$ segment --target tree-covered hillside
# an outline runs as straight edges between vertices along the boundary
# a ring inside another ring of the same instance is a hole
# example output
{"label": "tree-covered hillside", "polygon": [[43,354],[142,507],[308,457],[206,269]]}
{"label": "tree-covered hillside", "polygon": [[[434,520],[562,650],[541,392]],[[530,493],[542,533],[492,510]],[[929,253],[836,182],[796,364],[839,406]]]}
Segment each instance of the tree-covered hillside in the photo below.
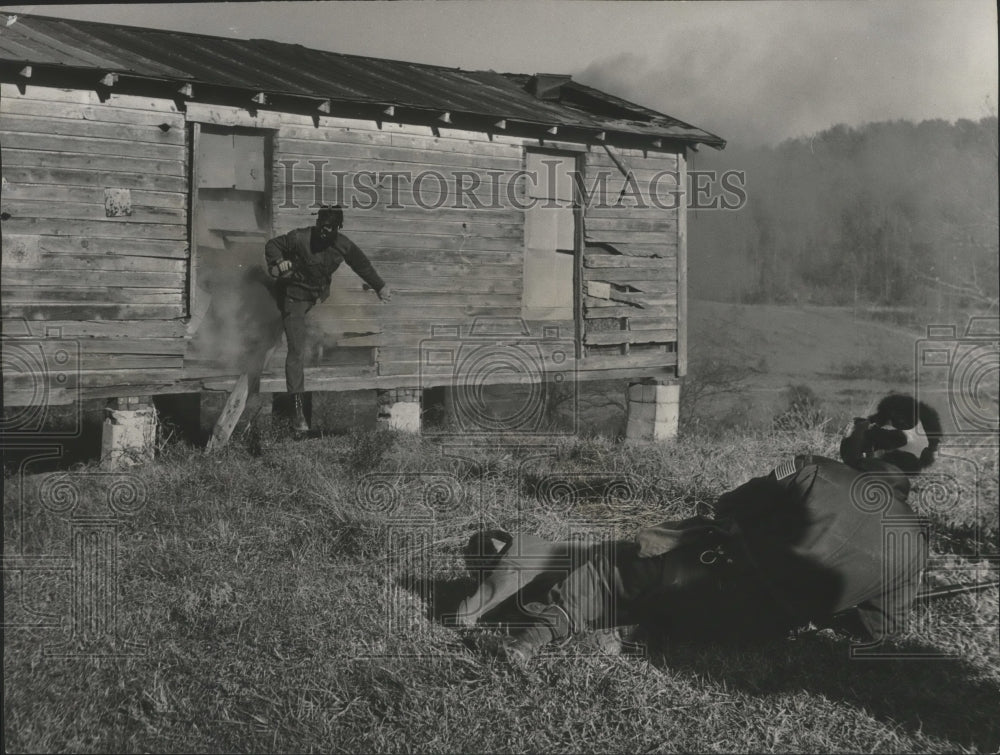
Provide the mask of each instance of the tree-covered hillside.
{"label": "tree-covered hillside", "polygon": [[998,228],[997,117],[978,120],[871,123],[856,129],[840,125],[810,137],[785,141],[777,146],[747,150],[703,151],[693,156],[692,167],[697,170],[745,170],[747,203],[740,211],[694,211],[689,232],[691,285],[693,296],[751,302],[804,302],[912,307],[942,313],[969,309],[996,309],[998,298]]}

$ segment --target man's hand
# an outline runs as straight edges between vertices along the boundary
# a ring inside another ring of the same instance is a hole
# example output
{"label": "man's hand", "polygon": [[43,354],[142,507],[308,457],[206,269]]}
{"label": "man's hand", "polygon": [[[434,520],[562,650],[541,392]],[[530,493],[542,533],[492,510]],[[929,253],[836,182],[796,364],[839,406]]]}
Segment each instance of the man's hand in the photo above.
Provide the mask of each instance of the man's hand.
{"label": "man's hand", "polygon": [[292,262],[288,260],[280,260],[269,268],[273,277],[283,277],[292,270]]}
{"label": "man's hand", "polygon": [[378,298],[384,303],[390,301],[392,293],[388,284],[385,284],[377,293]]}

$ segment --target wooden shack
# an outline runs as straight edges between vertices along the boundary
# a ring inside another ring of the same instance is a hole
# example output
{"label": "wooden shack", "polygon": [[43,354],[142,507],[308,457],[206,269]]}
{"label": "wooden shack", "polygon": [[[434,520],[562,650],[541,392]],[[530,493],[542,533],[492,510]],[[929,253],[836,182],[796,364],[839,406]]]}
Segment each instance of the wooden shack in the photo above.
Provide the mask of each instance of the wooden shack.
{"label": "wooden shack", "polygon": [[[339,202],[347,211],[344,232],[363,249],[395,294],[383,305],[346,266],[335,274],[331,298],[310,312],[311,350],[306,376],[309,391],[379,389],[388,399],[389,416],[434,386],[457,390],[472,430],[479,421],[472,389],[485,384],[626,378],[634,383],[628,433],[635,438],[665,438],[676,425],[677,386],[686,369],[685,193],[687,152],[702,144],[722,149],[724,140],[688,124],[557,75],[501,74],[331,53],[267,40],[241,40],[28,15],[0,16],[0,153],[2,159],[4,404],[26,410],[90,399],[232,390],[241,374],[261,369],[260,392],[284,391],[282,328],[262,264],[266,239],[313,222],[318,204]],[[533,429],[529,410],[518,429]]]}

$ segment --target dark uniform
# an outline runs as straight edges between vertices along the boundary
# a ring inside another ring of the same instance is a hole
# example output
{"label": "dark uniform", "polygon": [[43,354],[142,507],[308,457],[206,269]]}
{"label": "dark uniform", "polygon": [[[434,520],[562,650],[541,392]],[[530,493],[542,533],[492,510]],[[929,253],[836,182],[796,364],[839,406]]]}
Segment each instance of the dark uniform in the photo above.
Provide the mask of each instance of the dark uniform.
{"label": "dark uniform", "polygon": [[739,639],[780,635],[811,622],[825,626],[836,620],[874,639],[895,631],[914,597],[927,556],[926,526],[905,503],[911,483],[896,466],[874,459],[859,460],[855,466],[816,456],[797,456],[765,476],[754,479],[718,499],[714,518],[695,517],[641,530],[634,541],[607,542],[594,551],[593,556],[548,590],[545,599],[527,604],[523,610],[540,623],[512,638],[528,645],[527,655],[544,642],[577,632],[640,623],[672,637]]}
{"label": "dark uniform", "polygon": [[322,239],[317,227],[307,227],[294,230],[268,241],[265,248],[265,255],[269,270],[273,271],[283,259],[292,263],[291,271],[278,279],[277,292],[288,348],[285,370],[288,393],[297,394],[304,392],[304,356],[306,336],[305,315],[316,303],[324,301],[329,295],[332,275],[344,261],[378,294],[385,284],[361,249],[345,235],[338,233],[332,238]]}

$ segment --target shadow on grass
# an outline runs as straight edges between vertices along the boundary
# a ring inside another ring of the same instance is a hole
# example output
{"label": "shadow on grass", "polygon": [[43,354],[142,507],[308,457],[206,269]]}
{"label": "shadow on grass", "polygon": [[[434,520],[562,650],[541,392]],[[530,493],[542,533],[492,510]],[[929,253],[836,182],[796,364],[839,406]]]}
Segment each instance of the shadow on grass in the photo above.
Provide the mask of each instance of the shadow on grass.
{"label": "shadow on grass", "polygon": [[[906,658],[850,659],[848,641],[807,635],[796,639],[783,639],[739,646],[693,642],[675,643],[653,640],[649,641],[649,663],[700,676],[756,696],[806,692],[864,710],[881,721],[898,725],[909,731],[954,742],[972,750],[994,752],[1000,747],[1000,686],[977,678],[976,670],[965,660],[950,658]],[[447,625],[446,617],[454,613],[463,599],[474,592],[477,582],[470,578],[433,579],[409,577],[398,580],[401,587],[427,598],[426,613],[428,620]],[[941,652],[938,648],[911,643],[894,646],[898,652],[919,653]]]}
{"label": "shadow on grass", "polygon": [[[738,648],[716,645],[689,643],[669,645],[657,641],[648,656],[654,665],[697,674],[759,696],[803,691],[867,710],[874,718],[901,726],[909,731],[956,742],[975,751],[996,752],[1000,744],[1000,689],[996,684],[977,679],[976,671],[967,661],[947,658],[904,658],[850,659],[848,641],[813,637],[794,640],[777,640],[764,644]],[[910,643],[896,646],[900,652],[918,653],[941,652],[939,648]]]}
{"label": "shadow on grass", "polygon": [[476,581],[470,577],[456,578],[439,578],[435,579],[415,576],[403,576],[396,581],[399,586],[425,599],[425,613],[428,620],[453,627],[454,623],[447,622],[446,617],[455,614],[462,601],[476,590]]}

